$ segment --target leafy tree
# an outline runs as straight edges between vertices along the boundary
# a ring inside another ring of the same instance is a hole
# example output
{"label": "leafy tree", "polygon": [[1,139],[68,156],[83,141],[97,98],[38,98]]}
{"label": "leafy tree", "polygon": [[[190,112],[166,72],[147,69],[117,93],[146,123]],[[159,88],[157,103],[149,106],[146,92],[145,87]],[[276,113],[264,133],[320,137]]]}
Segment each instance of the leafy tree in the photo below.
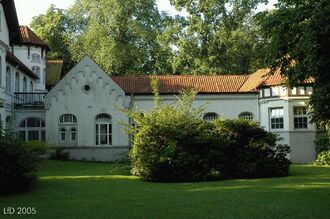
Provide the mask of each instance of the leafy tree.
{"label": "leafy tree", "polygon": [[270,43],[268,50],[267,63],[272,64],[273,68],[281,68],[282,74],[288,77],[291,86],[297,83],[301,83],[306,79],[310,77],[315,77],[314,91],[311,97],[310,104],[313,110],[312,115],[314,121],[330,125],[329,123],[330,119],[330,53],[330,4],[328,0],[318,0],[314,1],[310,0],[278,0],[277,9],[269,12],[264,12],[260,14],[258,19],[262,27],[263,35]]}
{"label": "leafy tree", "polygon": [[72,32],[71,37],[70,49],[74,55],[73,58],[76,60],[80,59],[83,55],[88,54],[106,70],[109,74],[125,74],[148,73],[162,71],[158,69],[166,69],[166,61],[164,62],[164,57],[165,50],[161,51],[159,42],[157,40],[158,33],[162,30],[162,17],[159,13],[154,0],[129,1],[129,0],[122,1],[116,0],[99,0],[95,1],[83,0],[78,0],[68,12],[69,26]]}
{"label": "leafy tree", "polygon": [[185,9],[189,14],[186,18],[186,24],[184,34],[176,43],[178,50],[173,60],[173,67],[176,72],[189,72],[193,71],[199,73],[246,73],[251,71],[251,66],[255,65],[259,62],[254,61],[254,57],[255,51],[258,47],[258,37],[255,33],[253,20],[249,18],[253,16],[252,12],[260,2],[266,2],[262,0],[245,1],[239,0],[229,0],[223,1],[213,0],[209,1],[195,0],[171,0],[171,2],[179,10]]}
{"label": "leafy tree", "polygon": [[64,60],[64,65],[65,70],[69,70],[74,64],[72,60],[68,45],[68,31],[66,27],[67,22],[66,18],[65,11],[61,9],[55,8],[55,5],[51,5],[49,9],[47,10],[46,14],[33,17],[32,21],[30,25],[36,34],[50,47],[50,51],[48,54],[48,59],[60,59]]}

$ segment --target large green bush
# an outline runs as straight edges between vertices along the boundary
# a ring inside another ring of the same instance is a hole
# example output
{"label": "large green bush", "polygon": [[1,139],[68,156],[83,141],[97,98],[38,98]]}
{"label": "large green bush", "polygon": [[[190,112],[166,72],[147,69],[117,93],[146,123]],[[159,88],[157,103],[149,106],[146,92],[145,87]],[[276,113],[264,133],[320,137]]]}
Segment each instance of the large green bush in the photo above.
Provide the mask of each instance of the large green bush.
{"label": "large green bush", "polygon": [[37,179],[37,170],[39,161],[38,157],[47,151],[47,147],[45,143],[27,142],[18,141],[17,136],[14,130],[12,120],[9,125],[5,131],[2,127],[2,123],[0,120],[0,194],[8,194],[26,191],[31,188]]}
{"label": "large green bush", "polygon": [[224,178],[259,177],[284,176],[288,174],[290,161],[285,157],[289,151],[289,147],[284,145],[276,145],[277,137],[261,128],[256,123],[242,120],[218,120],[214,122],[206,122],[201,119],[202,108],[193,109],[192,105],[196,92],[190,94],[184,93],[180,96],[176,104],[161,106],[157,92],[156,91],[155,106],[150,112],[144,112],[136,110],[123,110],[129,117],[135,121],[135,127],[129,131],[134,135],[133,145],[130,151],[130,158],[132,162],[132,173],[140,177],[145,180],[158,181],[194,181]]}
{"label": "large green bush", "polygon": [[29,189],[35,182],[37,178],[36,174],[38,166],[38,161],[35,155],[22,144],[18,142],[10,141],[2,141],[0,144],[0,194],[7,194],[25,191]]}

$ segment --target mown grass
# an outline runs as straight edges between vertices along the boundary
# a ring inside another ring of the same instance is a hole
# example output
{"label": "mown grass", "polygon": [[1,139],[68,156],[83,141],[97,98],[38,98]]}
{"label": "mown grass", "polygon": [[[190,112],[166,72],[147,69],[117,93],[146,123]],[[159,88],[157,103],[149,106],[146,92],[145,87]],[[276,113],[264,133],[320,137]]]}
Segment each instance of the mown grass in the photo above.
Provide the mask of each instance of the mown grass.
{"label": "mown grass", "polygon": [[249,179],[228,180],[213,182],[183,183],[155,183],[141,181],[137,178],[130,175],[128,166],[121,164],[95,163],[52,161],[43,161],[39,173],[39,181],[35,189],[27,193],[0,197],[1,212],[4,207],[16,207],[24,206],[36,207],[37,211],[36,215],[27,216],[15,215],[11,217],[0,214],[0,218],[69,218],[245,218],[300,218],[330,219],[330,168],[298,165],[291,166],[291,175],[283,178]]}

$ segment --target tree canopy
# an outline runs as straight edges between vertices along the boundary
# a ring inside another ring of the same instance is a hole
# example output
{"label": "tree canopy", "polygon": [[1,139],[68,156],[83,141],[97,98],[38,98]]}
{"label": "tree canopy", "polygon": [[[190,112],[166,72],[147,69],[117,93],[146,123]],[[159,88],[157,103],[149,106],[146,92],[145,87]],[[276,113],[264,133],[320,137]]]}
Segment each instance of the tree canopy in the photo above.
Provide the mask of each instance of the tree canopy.
{"label": "tree canopy", "polygon": [[314,90],[311,99],[310,104],[312,108],[312,114],[314,121],[329,123],[330,119],[330,24],[330,2],[327,0],[319,0],[315,1],[309,0],[278,0],[277,10],[261,13],[258,18],[263,35],[269,42],[267,49],[268,53],[265,56],[266,62],[276,68],[281,68],[282,75],[288,76],[291,86],[298,83],[303,83],[306,78],[312,77],[315,79]]}

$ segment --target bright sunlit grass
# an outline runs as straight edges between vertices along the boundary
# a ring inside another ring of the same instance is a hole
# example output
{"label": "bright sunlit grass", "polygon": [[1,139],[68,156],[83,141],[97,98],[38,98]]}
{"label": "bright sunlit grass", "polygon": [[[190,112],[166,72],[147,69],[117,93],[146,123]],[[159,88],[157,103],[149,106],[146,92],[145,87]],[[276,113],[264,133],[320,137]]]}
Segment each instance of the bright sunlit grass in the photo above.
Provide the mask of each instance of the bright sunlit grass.
{"label": "bright sunlit grass", "polygon": [[[330,218],[330,168],[299,165],[291,165],[291,175],[284,178],[244,179],[191,183],[156,183],[140,181],[137,177],[131,176],[128,165],[120,164],[49,161],[43,161],[39,173],[39,181],[35,189],[28,193],[23,194],[0,197],[0,208],[26,206],[36,207],[38,213],[30,218],[150,218],[260,218],[305,218],[326,219]],[[25,217],[16,215],[17,219]]]}

